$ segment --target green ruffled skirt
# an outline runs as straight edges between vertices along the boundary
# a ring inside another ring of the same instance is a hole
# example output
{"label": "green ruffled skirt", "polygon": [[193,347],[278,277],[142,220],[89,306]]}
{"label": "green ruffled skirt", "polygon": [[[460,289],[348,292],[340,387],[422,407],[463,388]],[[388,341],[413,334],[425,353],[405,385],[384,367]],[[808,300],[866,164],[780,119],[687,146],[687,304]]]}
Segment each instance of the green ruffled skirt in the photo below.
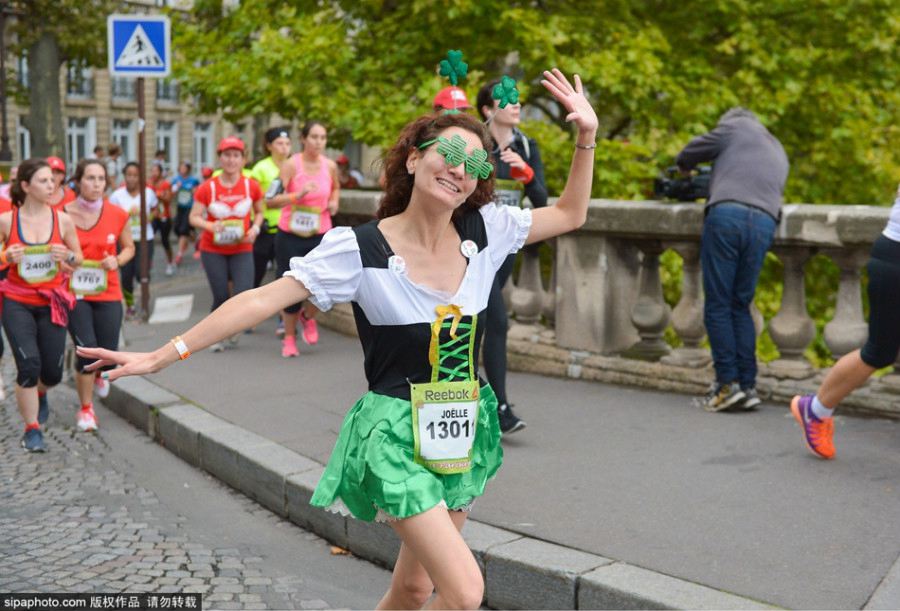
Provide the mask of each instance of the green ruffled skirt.
{"label": "green ruffled skirt", "polygon": [[439,475],[414,462],[414,445],[410,401],[369,392],[356,403],[345,418],[333,452],[311,500],[312,505],[329,509],[347,509],[352,516],[365,521],[373,521],[381,510],[392,518],[402,519],[424,512],[444,502],[449,509],[464,508],[484,492],[486,482],[495,475],[502,462],[503,451],[501,447],[496,397],[489,385],[484,385],[479,395],[479,414],[473,448],[473,467],[468,473]]}

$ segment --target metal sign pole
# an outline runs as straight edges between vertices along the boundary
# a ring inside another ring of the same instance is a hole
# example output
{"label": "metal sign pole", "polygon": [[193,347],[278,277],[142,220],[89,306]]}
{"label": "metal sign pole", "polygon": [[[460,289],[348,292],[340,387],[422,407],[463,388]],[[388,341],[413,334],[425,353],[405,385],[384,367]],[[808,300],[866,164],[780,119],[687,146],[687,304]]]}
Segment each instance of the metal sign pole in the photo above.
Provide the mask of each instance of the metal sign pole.
{"label": "metal sign pole", "polygon": [[150,265],[147,238],[147,229],[148,221],[146,196],[145,157],[145,115],[144,78],[140,77],[136,79],[136,89],[138,109],[138,155],[140,202],[140,224],[141,228],[139,269],[141,289],[141,318],[143,322],[147,322],[149,318],[149,269]]}

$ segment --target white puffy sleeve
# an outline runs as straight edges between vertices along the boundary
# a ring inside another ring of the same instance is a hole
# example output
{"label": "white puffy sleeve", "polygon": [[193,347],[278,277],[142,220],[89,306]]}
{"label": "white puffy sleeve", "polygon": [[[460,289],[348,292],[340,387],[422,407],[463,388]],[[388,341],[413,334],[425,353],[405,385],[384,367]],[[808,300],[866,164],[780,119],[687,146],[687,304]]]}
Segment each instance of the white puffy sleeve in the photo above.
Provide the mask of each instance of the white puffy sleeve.
{"label": "white puffy sleeve", "polygon": [[479,208],[484,221],[488,242],[488,249],[491,253],[491,258],[497,268],[501,265],[508,255],[515,253],[524,245],[532,224],[532,209],[524,209],[513,206],[501,205],[490,203]]}
{"label": "white puffy sleeve", "polygon": [[348,227],[339,227],[330,230],[324,235],[321,244],[303,257],[293,257],[290,261],[290,269],[283,274],[292,277],[301,282],[311,293],[310,301],[322,311],[330,310],[334,304],[352,301],[356,295],[362,273],[362,264],[359,252],[359,248],[354,231]]}

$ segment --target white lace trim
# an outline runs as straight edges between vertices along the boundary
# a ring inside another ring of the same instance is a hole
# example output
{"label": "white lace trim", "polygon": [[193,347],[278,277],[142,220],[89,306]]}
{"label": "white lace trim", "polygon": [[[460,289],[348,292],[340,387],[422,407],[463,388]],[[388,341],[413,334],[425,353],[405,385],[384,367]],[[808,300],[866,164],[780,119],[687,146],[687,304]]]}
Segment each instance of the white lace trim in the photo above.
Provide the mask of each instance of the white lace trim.
{"label": "white lace trim", "polygon": [[[340,497],[337,497],[332,504],[324,508],[325,511],[338,514],[347,517],[354,517]],[[385,523],[395,522],[406,518],[401,518],[393,515],[376,506],[377,512],[374,522]],[[455,511],[470,512],[474,504],[474,500],[458,508],[450,510]],[[443,500],[433,507],[441,507],[447,509],[449,505]]]}

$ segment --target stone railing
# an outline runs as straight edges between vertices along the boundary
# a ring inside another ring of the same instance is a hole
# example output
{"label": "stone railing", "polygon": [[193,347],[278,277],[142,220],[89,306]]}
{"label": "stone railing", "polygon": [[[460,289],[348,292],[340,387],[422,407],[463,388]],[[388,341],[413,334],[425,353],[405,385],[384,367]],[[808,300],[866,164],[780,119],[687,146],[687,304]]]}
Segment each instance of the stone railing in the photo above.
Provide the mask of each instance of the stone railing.
{"label": "stone railing", "polygon": [[[709,351],[701,346],[705,336],[699,246],[703,215],[700,204],[592,200],[584,228],[556,239],[554,269],[548,284],[543,284],[537,256],[523,255],[518,278],[504,289],[514,320],[509,337],[510,368],[540,373],[629,384],[694,394],[703,393],[713,378]],[[764,325],[761,314],[753,308],[758,334],[765,326],[781,357],[760,367],[759,388],[763,395],[782,402],[794,394],[814,390],[822,376],[802,355],[815,336],[815,326],[805,307],[804,264],[817,253],[829,257],[841,271],[833,319],[824,328],[824,342],[836,357],[863,345],[867,332],[861,297],[861,273],[872,243],[886,224],[889,209],[869,206],[831,206],[786,204],[772,250],[783,265],[783,294],[779,312]],[[900,372],[873,381],[849,397],[843,406],[858,411],[900,418]],[[671,248],[684,260],[681,298],[673,309],[664,301],[659,262],[661,254]],[[352,225],[373,216],[379,193],[343,192],[339,222]],[[662,338],[670,324],[683,346],[673,350]],[[352,322],[346,313],[334,315],[343,330],[352,330]]]}

